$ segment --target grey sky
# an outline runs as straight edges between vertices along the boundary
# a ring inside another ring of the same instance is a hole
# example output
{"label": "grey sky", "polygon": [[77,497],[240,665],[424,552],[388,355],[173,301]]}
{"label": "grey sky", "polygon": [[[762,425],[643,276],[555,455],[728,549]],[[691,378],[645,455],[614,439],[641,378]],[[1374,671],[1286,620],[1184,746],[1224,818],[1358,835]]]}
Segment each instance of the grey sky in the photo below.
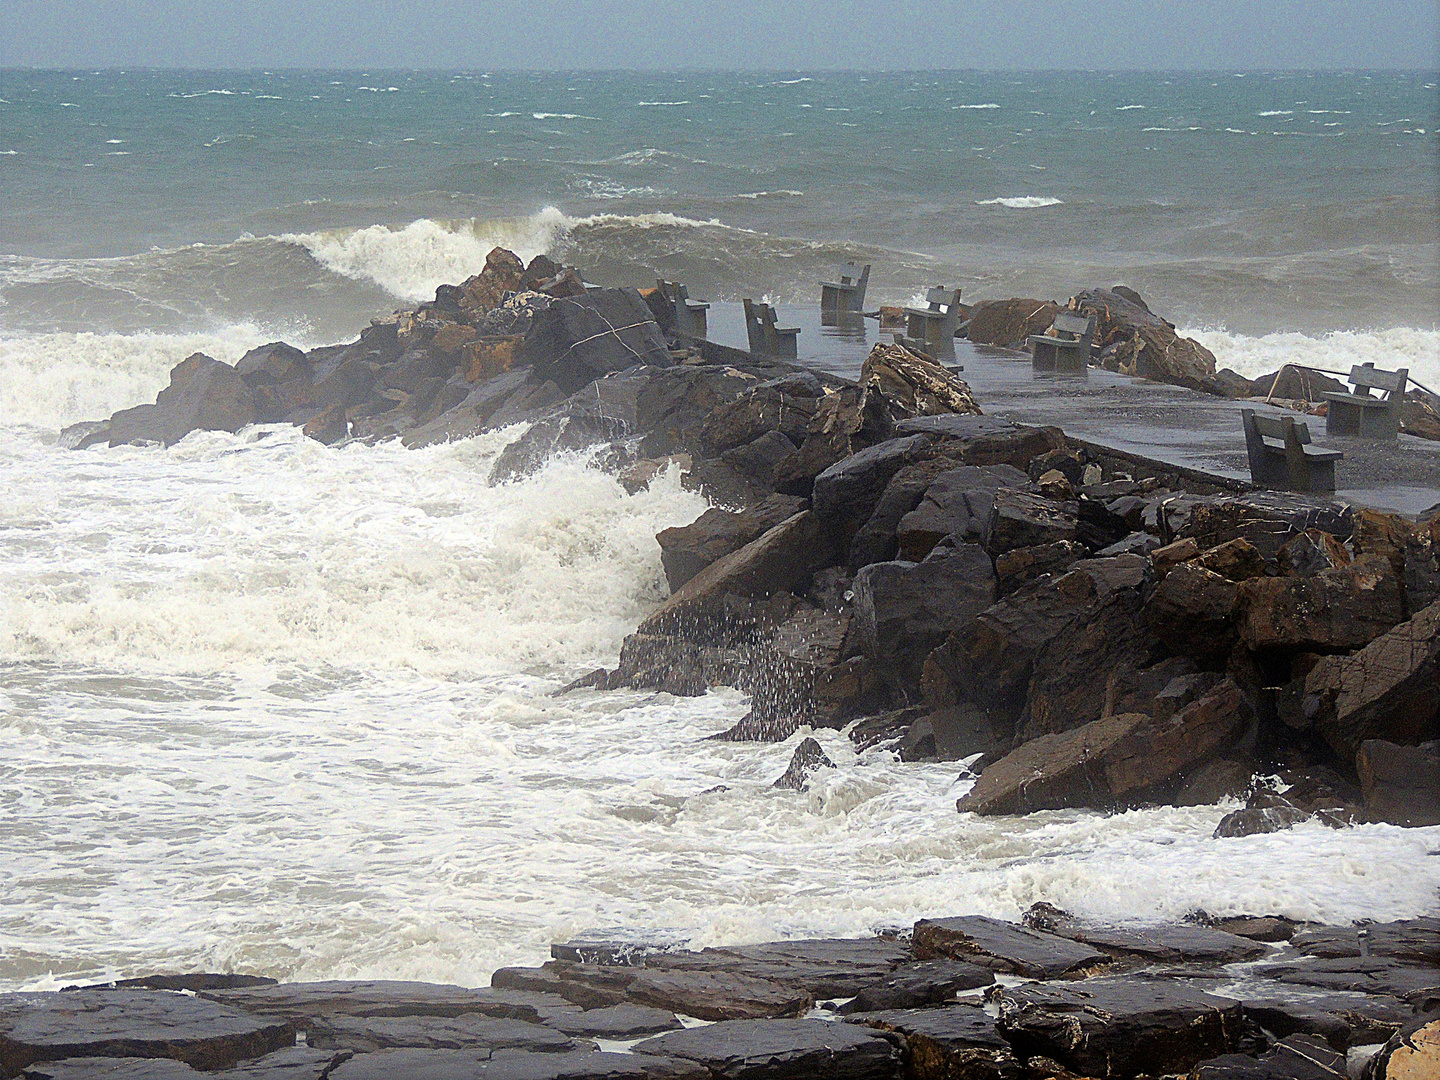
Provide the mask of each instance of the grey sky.
{"label": "grey sky", "polygon": [[706,0],[507,0],[0,0],[0,66],[68,67],[561,69],[676,68],[883,69],[904,68],[1275,69],[1440,67],[1440,0],[1071,0],[1061,3],[1026,0]]}

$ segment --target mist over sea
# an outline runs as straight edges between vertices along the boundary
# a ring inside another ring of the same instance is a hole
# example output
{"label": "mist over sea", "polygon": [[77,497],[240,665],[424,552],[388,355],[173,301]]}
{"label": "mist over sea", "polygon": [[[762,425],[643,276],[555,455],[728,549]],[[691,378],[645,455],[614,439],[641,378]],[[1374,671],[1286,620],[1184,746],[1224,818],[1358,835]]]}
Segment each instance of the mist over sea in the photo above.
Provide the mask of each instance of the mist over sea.
{"label": "mist over sea", "polygon": [[1440,118],[1433,74],[913,75],[0,72],[0,869],[0,989],[167,970],[233,970],[294,978],[403,977],[482,984],[497,965],[543,959],[549,941],[595,927],[659,928],[699,945],[869,931],[928,915],[974,912],[1010,917],[1042,898],[1086,915],[1136,921],[1245,912],[1339,921],[1433,912],[1440,883],[1439,829],[1300,827],[1228,843],[1210,839],[1223,807],[1036,814],[1020,820],[961,818],[955,765],[907,765],[817,732],[836,768],[804,795],[770,788],[795,746],[699,742],[745,714],[745,698],[725,690],[691,700],[638,692],[548,697],[561,682],[616,657],[621,640],[665,591],[654,533],[704,510],[672,473],[636,495],[571,457],[509,486],[484,485],[506,433],[411,452],[395,445],[324,447],[285,427],[194,434],[176,446],[71,452],[54,445],[59,427],[155,399],[173,365],[197,349],[226,362],[276,337],[306,347],[353,338],[369,319],[477,272],[492,245],[563,259],[603,285],[682,279],[697,299],[814,302],[819,279],[847,257],[874,263],[870,301],[897,303],[938,282],[964,286],[965,298],[1047,297],[1121,281],[1247,376],[1296,360],[1335,368],[1370,359],[1440,388]]}

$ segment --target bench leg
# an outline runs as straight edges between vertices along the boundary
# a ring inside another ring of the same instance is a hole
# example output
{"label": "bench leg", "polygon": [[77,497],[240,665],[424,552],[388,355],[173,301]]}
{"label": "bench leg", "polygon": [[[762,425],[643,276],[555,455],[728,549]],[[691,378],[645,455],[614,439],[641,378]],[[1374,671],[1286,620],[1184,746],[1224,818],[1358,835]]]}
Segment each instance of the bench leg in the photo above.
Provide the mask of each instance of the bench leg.
{"label": "bench leg", "polygon": [[1360,434],[1361,421],[1359,408],[1342,402],[1331,401],[1328,406],[1326,418],[1326,434],[1347,436]]}

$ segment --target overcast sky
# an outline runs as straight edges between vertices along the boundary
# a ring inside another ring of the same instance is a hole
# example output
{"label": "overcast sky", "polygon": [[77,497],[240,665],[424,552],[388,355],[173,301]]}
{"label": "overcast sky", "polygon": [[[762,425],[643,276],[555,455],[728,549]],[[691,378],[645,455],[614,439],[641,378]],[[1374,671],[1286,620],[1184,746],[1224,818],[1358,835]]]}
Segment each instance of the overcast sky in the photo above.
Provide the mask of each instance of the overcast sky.
{"label": "overcast sky", "polygon": [[620,0],[198,0],[0,0],[0,67],[379,68],[484,69],[842,69],[1046,68],[1119,70],[1381,68],[1435,69],[1440,66],[1440,0],[1070,0],[1060,3],[1025,0]]}

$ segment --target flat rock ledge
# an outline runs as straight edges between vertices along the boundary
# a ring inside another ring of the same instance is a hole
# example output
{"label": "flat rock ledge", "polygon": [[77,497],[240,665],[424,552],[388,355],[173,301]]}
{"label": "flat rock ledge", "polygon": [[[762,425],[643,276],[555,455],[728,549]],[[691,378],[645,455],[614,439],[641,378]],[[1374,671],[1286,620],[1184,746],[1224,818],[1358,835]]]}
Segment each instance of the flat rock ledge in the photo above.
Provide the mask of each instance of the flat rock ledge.
{"label": "flat rock ledge", "polygon": [[1440,1075],[1440,917],[1344,927],[1299,924],[1279,916],[1191,917],[1181,924],[1139,927],[1102,925],[1040,902],[1017,924],[978,915],[939,917],[873,938],[802,940],[688,951],[662,939],[594,937],[552,945],[552,960],[538,968],[501,968],[487,989],[393,981],[282,983],[254,976],[204,974],[155,976],[55,992],[0,995],[0,1080],[167,1080],[206,1073],[238,1080],[516,1080],[827,1078],[834,1080],[1062,1080],[1141,1077],[1405,1080]]}

